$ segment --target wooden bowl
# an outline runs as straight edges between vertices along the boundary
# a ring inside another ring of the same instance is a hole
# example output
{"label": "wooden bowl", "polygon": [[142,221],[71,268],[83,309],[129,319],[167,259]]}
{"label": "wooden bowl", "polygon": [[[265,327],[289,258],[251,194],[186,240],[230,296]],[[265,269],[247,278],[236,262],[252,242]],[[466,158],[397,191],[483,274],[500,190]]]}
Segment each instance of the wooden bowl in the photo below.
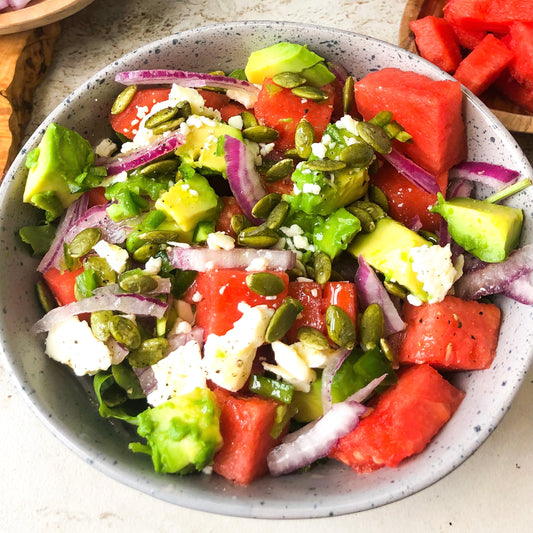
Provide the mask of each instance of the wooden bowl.
{"label": "wooden bowl", "polygon": [[[493,93],[490,89],[480,97],[484,102],[505,126],[509,131],[520,132],[533,133],[533,116],[524,114],[521,108],[504,97],[495,91]],[[446,0],[407,0],[406,6],[401,20],[399,34],[399,45],[403,48],[418,55],[413,32],[410,29],[409,24],[410,22],[430,15],[438,17],[442,17]]]}

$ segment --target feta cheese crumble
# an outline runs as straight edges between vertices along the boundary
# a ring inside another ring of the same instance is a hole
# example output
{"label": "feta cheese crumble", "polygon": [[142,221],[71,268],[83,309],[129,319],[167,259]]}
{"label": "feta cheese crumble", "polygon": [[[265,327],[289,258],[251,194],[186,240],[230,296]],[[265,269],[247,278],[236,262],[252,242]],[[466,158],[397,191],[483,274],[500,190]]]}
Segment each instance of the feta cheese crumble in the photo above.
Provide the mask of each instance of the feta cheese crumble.
{"label": "feta cheese crumble", "polygon": [[107,241],[101,240],[92,248],[99,256],[104,258],[112,269],[119,274],[125,271],[129,256],[128,251],[114,244],[109,244]]}

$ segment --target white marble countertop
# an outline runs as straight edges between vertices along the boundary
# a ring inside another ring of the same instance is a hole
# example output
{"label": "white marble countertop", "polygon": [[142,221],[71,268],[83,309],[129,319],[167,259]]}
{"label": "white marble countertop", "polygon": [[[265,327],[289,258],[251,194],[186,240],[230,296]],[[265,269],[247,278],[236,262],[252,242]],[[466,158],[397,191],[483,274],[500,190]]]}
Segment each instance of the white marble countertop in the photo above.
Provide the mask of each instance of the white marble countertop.
{"label": "white marble countertop", "polygon": [[[530,532],[533,521],[533,410],[533,371],[529,372],[508,414],[478,452],[447,477],[417,494],[390,505],[362,513],[325,519],[286,521],[239,519],[180,508],[140,493],[113,480],[92,468],[52,436],[33,413],[0,366],[0,427],[4,429],[0,444],[0,531],[12,532],[41,531],[187,532],[234,531],[251,526],[257,532],[275,531],[279,533],[305,527],[309,533],[317,531],[406,532]],[[243,0],[127,0],[96,0],[92,5],[63,22],[53,61],[36,94],[33,118],[28,129],[29,134],[54,107],[87,78],[113,60],[134,48],[163,36],[202,25],[235,20],[280,20],[310,22],[354,31],[395,43],[404,4],[403,0],[338,0],[334,2],[299,0],[282,0],[271,5]],[[533,160],[533,136],[520,135],[518,140]]]}

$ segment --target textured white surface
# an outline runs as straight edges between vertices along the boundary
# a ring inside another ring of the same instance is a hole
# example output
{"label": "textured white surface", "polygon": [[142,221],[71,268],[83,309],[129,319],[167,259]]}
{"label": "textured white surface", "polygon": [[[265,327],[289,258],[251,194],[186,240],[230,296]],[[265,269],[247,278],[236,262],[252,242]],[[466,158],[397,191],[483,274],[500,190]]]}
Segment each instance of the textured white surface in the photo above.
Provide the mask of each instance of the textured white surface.
{"label": "textured white surface", "polygon": [[[533,515],[530,498],[533,491],[533,415],[533,370],[529,373],[511,409],[494,433],[476,454],[449,476],[425,490],[404,500],[367,512],[335,518],[279,522],[230,518],[181,508],[157,500],[120,484],[94,469],[56,440],[33,414],[0,367],[0,423],[4,430],[0,445],[0,491],[1,531],[126,531],[189,532],[232,531],[251,526],[256,532],[271,531],[283,532],[306,527],[310,531],[408,531],[413,533],[433,531],[468,532],[530,531]],[[404,2],[379,0],[327,2],[281,1],[272,6],[240,0],[164,1],[151,0],[126,2],[97,0],[90,7],[63,22],[63,32],[57,44],[53,63],[38,91],[30,133],[60,101],[92,74],[127,51],[167,34],[207,24],[236,20],[287,20],[309,22],[355,31],[395,43]],[[531,140],[523,136],[519,140],[531,150]]]}

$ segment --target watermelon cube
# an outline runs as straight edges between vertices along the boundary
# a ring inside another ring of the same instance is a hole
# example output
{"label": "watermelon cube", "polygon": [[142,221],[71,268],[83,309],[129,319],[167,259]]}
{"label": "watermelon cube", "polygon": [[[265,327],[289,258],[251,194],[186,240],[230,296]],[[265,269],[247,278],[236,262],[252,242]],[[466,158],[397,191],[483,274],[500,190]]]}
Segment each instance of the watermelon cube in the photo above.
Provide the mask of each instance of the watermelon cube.
{"label": "watermelon cube", "polygon": [[431,173],[437,175],[447,170],[464,159],[466,155],[466,146],[465,127],[462,116],[462,96],[460,83],[446,80],[436,81],[424,75],[394,68],[386,68],[369,74],[354,85],[356,107],[366,121],[372,119],[379,111],[386,110],[391,111],[395,120],[399,122],[412,137],[413,143],[398,143],[395,147]]}
{"label": "watermelon cube", "polygon": [[508,99],[520,106],[528,113],[533,114],[533,85],[523,85],[517,82],[511,75],[507,68],[497,80],[496,79],[495,86],[497,87],[498,91],[505,95]]}
{"label": "watermelon cube", "polygon": [[461,52],[454,32],[451,26],[445,19],[432,16],[428,16],[411,22],[410,27],[414,34],[417,47],[420,55],[443,70],[449,73],[454,73],[462,59]]}
{"label": "watermelon cube", "polygon": [[513,57],[509,65],[509,71],[518,83],[528,86],[533,86],[533,25],[518,22],[511,25],[509,34],[502,39],[502,40],[513,53]]}
{"label": "watermelon cube", "polygon": [[492,34],[487,34],[480,44],[475,47],[463,60],[455,72],[454,77],[475,94],[480,95],[497,79],[513,58],[513,54],[508,47]]}
{"label": "watermelon cube", "polygon": [[330,453],[330,457],[340,460],[359,473],[368,473],[385,466],[394,467],[406,458],[422,451],[433,437],[449,419],[459,406],[465,394],[443,378],[438,371],[427,365],[420,365],[398,372],[398,382],[388,389],[376,399],[371,413],[360,421],[359,425],[350,433],[340,439]]}
{"label": "watermelon cube", "polygon": [[403,309],[403,318],[407,325],[398,354],[398,361],[403,364],[430,364],[436,368],[444,370],[473,370],[490,368],[496,354],[501,314],[499,308],[493,304],[474,301],[465,301],[453,296],[447,296],[442,302],[417,306],[406,303]]}

